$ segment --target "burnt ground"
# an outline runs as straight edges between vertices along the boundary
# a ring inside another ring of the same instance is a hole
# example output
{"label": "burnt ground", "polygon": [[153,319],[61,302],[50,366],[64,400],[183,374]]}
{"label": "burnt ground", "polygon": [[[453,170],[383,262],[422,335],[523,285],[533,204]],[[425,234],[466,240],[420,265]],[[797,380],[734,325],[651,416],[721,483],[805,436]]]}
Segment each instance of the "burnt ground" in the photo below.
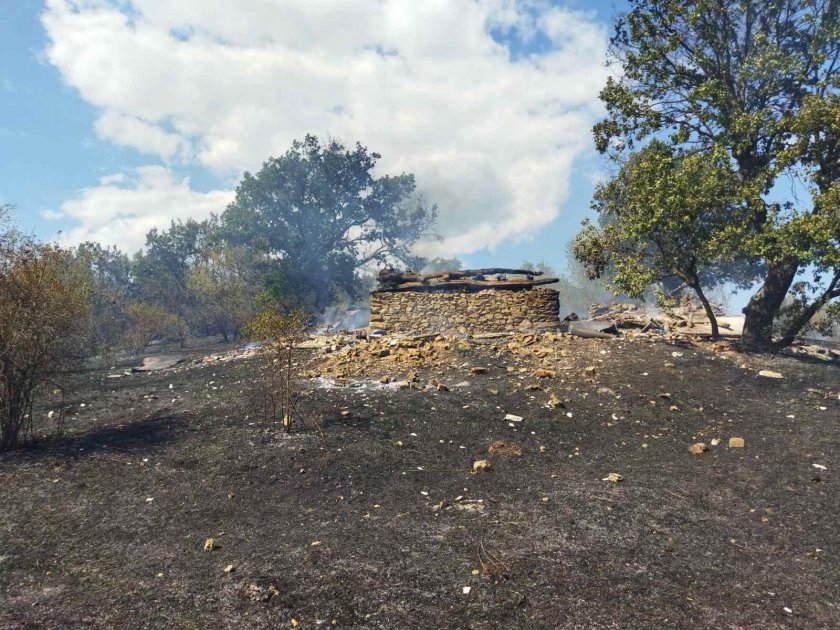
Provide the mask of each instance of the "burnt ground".
{"label": "burnt ground", "polygon": [[[558,379],[532,379],[527,359],[487,345],[459,350],[446,366],[418,370],[421,383],[434,376],[451,391],[386,388],[369,383],[314,389],[303,409],[324,426],[285,438],[258,411],[257,358],[106,379],[107,371],[89,370],[74,375],[68,435],[0,458],[0,626],[6,628],[115,627],[188,628],[198,627],[521,628],[840,628],[840,493],[840,370],[837,366],[784,357],[754,357],[641,340],[600,341],[563,338],[556,342]],[[486,451],[498,439],[525,449],[521,456]],[[693,456],[686,449],[697,440],[709,444],[709,452]],[[491,461],[491,469],[472,475],[470,467],[478,458]],[[52,404],[47,393],[35,414],[41,423]],[[757,376],[762,367],[783,373],[783,380]],[[732,436],[745,438],[745,449],[727,448]],[[624,476],[621,483],[602,481],[612,471]],[[468,366],[487,366],[487,374],[470,375]],[[550,410],[549,391],[564,405]],[[215,538],[215,550],[202,550],[208,537]],[[524,417],[521,422],[505,421],[506,412]]]}

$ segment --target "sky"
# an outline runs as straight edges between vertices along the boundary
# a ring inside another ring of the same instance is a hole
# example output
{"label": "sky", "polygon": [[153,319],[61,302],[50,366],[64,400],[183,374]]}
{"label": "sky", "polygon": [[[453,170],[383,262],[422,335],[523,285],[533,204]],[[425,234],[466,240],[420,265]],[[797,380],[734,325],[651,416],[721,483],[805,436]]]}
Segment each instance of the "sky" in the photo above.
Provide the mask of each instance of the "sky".
{"label": "sky", "polygon": [[69,244],[93,239],[132,252],[142,247],[148,229],[167,226],[172,219],[203,218],[225,209],[244,170],[254,172],[270,156],[281,154],[307,133],[361,143],[382,155],[376,174],[415,173],[419,190],[439,207],[439,240],[422,244],[418,253],[459,257],[469,266],[514,266],[525,260],[565,267],[565,246],[587,214],[593,187],[609,167],[594,149],[590,127],[604,114],[597,96],[606,79],[606,44],[620,1],[476,0],[237,0],[8,0],[0,5],[0,202],[13,204],[20,227]]}

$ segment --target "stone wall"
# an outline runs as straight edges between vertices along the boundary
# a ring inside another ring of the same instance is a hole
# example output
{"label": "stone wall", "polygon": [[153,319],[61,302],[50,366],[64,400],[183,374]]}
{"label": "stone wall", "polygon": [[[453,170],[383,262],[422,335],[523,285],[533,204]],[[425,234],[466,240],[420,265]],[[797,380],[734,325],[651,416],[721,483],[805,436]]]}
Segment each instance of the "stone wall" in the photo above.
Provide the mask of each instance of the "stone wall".
{"label": "stone wall", "polygon": [[371,292],[371,318],[369,326],[393,332],[409,332],[413,333],[452,332],[466,333],[501,332],[528,329],[544,330],[557,328],[559,324],[558,292],[553,289],[538,288],[529,290],[483,290],[476,292],[463,292],[443,291],[421,292],[407,291],[401,292],[377,291]]}

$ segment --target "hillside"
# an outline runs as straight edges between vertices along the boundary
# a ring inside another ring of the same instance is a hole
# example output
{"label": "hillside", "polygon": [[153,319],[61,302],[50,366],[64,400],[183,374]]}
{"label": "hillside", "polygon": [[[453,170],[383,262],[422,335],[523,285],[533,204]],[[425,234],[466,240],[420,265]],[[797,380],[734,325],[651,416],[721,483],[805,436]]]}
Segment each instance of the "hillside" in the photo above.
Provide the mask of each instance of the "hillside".
{"label": "hillside", "polygon": [[[195,358],[170,370],[142,373],[91,369],[73,375],[68,437],[0,457],[0,498],[3,508],[0,560],[1,627],[267,627],[451,628],[696,627],[840,627],[837,473],[840,469],[840,372],[836,364],[815,359],[745,355],[720,347],[651,339],[586,340],[550,335],[474,340],[409,340],[370,354],[364,345],[301,351],[309,393],[302,406],[311,427],[287,437],[261,417],[257,356],[212,361]],[[40,423],[53,405],[48,396],[35,412]],[[476,460],[488,460],[490,468],[471,473]],[[687,449],[699,441],[709,449],[697,455]],[[732,437],[744,439],[744,448],[729,448]],[[759,370],[777,371],[783,378],[761,377]]]}

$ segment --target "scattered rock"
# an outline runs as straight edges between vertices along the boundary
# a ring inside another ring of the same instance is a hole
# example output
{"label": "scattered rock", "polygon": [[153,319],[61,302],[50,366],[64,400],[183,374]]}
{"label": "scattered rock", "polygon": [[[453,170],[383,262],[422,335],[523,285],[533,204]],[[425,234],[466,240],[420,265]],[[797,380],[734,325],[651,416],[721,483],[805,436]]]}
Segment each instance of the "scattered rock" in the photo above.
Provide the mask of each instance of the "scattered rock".
{"label": "scattered rock", "polygon": [[245,588],[245,594],[246,598],[252,601],[259,602],[267,601],[273,597],[279,595],[280,593],[279,589],[274,585],[270,585],[267,587],[263,587],[255,583],[250,583]]}
{"label": "scattered rock", "polygon": [[774,371],[768,370],[762,370],[758,372],[758,376],[768,377],[766,378],[783,379],[783,374]]}
{"label": "scattered rock", "polygon": [[488,453],[506,457],[519,457],[523,455],[525,449],[521,446],[517,444],[505,442],[506,441],[496,441],[491,444],[488,449]]}
{"label": "scattered rock", "polygon": [[471,367],[469,371],[471,375],[475,375],[486,374],[488,373],[488,368],[484,367],[477,366],[475,367]]}
{"label": "scattered rock", "polygon": [[477,460],[473,462],[472,469],[472,473],[475,474],[489,470],[491,467],[491,463],[487,460]]}
{"label": "scattered rock", "polygon": [[204,544],[204,551],[209,552],[209,551],[213,551],[215,548],[215,542],[214,538],[207,538]]}
{"label": "scattered rock", "polygon": [[235,566],[232,564],[228,564],[228,565],[224,567],[223,571],[226,573],[230,573],[234,571],[235,570]]}
{"label": "scattered rock", "polygon": [[745,448],[745,442],[744,438],[740,437],[731,437],[728,442],[729,448]]}
{"label": "scattered rock", "polygon": [[602,479],[602,481],[606,481],[612,483],[617,483],[623,481],[624,477],[620,474],[612,472]]}
{"label": "scattered rock", "polygon": [[688,449],[689,452],[696,455],[706,452],[708,448],[706,444],[702,442],[698,442],[691,445]]}
{"label": "scattered rock", "polygon": [[507,421],[515,422],[519,422],[523,421],[523,417],[516,415],[508,413],[505,417],[504,419]]}
{"label": "scattered rock", "polygon": [[561,407],[565,407],[565,406],[556,394],[552,392],[549,397],[548,406],[552,409],[556,409]]}
{"label": "scattered rock", "polygon": [[545,368],[538,368],[533,375],[537,378],[558,378],[558,374],[557,371]]}
{"label": "scattered rock", "polygon": [[485,505],[482,500],[467,500],[457,503],[455,503],[453,507],[458,510],[469,513],[473,513],[475,514],[483,512],[485,509]]}

